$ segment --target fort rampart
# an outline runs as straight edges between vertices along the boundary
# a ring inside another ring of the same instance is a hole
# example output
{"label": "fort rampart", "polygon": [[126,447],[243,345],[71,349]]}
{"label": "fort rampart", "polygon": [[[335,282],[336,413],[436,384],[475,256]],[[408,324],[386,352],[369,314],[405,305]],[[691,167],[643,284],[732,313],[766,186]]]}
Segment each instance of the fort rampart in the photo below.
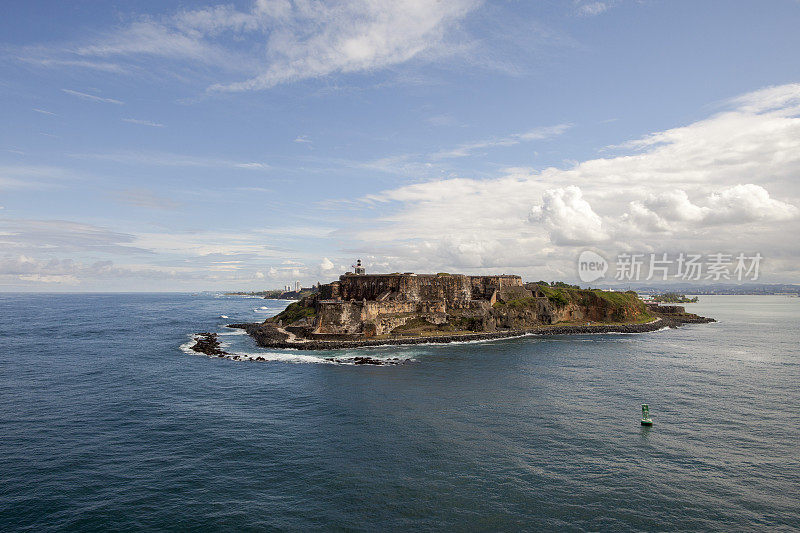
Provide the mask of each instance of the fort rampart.
{"label": "fort rampart", "polygon": [[404,324],[411,318],[420,316],[433,323],[446,320],[447,313],[458,310],[470,314],[470,310],[483,313],[499,298],[506,300],[531,296],[532,292],[525,288],[520,277],[515,275],[483,276],[471,276],[459,274],[391,274],[363,275],[345,274],[332,284],[321,287],[313,327],[315,334],[363,334],[368,336],[385,334]]}

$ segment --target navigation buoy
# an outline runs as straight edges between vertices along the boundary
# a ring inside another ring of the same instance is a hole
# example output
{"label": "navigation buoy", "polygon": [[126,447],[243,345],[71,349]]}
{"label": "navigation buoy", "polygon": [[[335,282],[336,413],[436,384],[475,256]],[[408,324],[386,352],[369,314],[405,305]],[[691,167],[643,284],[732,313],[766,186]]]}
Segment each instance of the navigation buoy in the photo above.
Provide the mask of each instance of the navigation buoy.
{"label": "navigation buoy", "polygon": [[641,426],[652,426],[653,422],[649,414],[649,408],[648,404],[642,404],[642,411]]}

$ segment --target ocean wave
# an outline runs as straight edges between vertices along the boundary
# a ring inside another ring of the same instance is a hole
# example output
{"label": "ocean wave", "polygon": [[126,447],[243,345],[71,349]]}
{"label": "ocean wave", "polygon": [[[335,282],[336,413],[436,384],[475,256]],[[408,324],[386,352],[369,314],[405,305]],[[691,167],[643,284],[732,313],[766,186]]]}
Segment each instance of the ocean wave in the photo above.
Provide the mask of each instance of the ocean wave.
{"label": "ocean wave", "polygon": [[219,318],[229,319],[228,318],[230,317],[226,315],[220,315]]}
{"label": "ocean wave", "polygon": [[185,353],[192,355],[199,354],[190,348],[196,341],[199,335],[195,334],[189,334],[189,340],[179,346],[179,349]]}
{"label": "ocean wave", "polygon": [[235,361],[247,361],[268,362],[272,361],[299,364],[337,364],[337,362],[320,356],[290,353],[274,352],[236,352],[223,357]]}
{"label": "ocean wave", "polygon": [[[297,364],[326,364],[352,366],[356,366],[358,358],[366,357],[364,353],[357,351],[342,354],[325,356],[296,353],[295,348],[284,351],[262,352],[230,352],[224,356],[208,355],[190,349],[198,339],[201,334],[189,334],[189,340],[179,346],[180,350],[187,354],[219,359],[226,359],[234,361],[279,362]],[[372,355],[368,358],[380,361],[385,360],[387,365],[405,362],[417,361],[411,355],[405,356],[392,353],[383,357]],[[247,334],[242,330],[218,333],[218,335],[238,335]],[[230,347],[230,343],[219,341],[220,347],[224,349]]]}

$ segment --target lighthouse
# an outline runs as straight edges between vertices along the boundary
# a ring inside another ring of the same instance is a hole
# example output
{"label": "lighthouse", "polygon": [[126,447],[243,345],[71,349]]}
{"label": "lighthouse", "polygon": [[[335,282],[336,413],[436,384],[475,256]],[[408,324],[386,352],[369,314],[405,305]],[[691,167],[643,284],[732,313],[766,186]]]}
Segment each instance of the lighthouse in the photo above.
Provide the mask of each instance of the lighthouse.
{"label": "lighthouse", "polygon": [[361,259],[358,259],[356,264],[354,268],[354,273],[357,275],[364,275],[365,273],[365,269],[362,265]]}

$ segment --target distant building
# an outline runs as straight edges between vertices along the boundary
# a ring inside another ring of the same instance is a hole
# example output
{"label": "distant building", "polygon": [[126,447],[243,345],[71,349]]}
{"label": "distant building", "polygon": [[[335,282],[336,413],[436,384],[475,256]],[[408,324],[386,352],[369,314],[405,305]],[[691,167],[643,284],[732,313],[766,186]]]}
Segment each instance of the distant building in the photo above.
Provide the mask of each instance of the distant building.
{"label": "distant building", "polygon": [[295,290],[296,292],[300,292],[302,287],[301,286],[301,282],[299,281],[295,281]]}

